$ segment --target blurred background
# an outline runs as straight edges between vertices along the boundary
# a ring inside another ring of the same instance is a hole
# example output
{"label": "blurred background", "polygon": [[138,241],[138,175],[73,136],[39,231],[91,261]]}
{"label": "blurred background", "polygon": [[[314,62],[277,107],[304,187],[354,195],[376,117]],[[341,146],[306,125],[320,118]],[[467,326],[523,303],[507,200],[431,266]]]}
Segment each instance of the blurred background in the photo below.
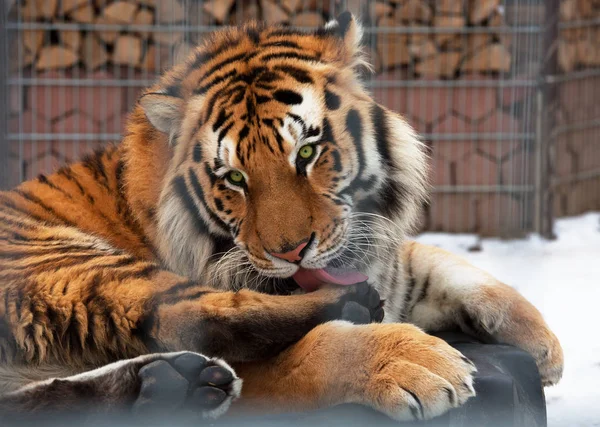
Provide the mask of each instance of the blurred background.
{"label": "blurred background", "polygon": [[518,237],[533,230],[551,238],[555,218],[600,209],[600,0],[588,0],[132,0],[4,0],[0,28],[1,79],[0,114],[0,185],[5,189],[46,172],[108,142],[119,141],[127,113],[143,87],[150,85],[159,73],[181,59],[206,34],[222,26],[242,23],[252,19],[304,28],[320,26],[343,10],[351,10],[365,25],[365,44],[376,73],[364,75],[368,86],[378,101],[401,113],[419,130],[431,152],[434,192],[422,225],[423,230],[476,233],[481,236]]}

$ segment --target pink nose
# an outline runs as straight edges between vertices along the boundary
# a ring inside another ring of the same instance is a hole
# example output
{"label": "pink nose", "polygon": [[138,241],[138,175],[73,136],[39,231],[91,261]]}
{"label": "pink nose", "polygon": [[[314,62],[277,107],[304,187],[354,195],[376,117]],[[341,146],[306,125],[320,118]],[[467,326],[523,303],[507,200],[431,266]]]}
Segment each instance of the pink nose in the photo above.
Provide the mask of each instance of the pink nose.
{"label": "pink nose", "polygon": [[295,262],[299,261],[303,258],[300,254],[302,250],[306,247],[307,243],[308,242],[304,242],[299,245],[294,249],[290,251],[283,253],[271,253],[271,255],[276,257],[282,259],[286,260],[290,262]]}

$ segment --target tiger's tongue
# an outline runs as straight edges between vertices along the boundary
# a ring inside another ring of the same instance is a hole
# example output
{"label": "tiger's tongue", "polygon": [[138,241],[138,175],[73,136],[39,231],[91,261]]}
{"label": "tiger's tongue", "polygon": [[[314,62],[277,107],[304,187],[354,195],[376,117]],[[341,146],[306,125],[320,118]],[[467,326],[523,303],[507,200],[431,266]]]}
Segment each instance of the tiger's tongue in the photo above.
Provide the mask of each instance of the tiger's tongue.
{"label": "tiger's tongue", "polygon": [[347,270],[327,267],[323,269],[309,269],[301,268],[292,276],[296,283],[307,292],[311,292],[317,290],[321,285],[326,284],[349,285],[364,282],[369,278],[367,276],[355,270]]}

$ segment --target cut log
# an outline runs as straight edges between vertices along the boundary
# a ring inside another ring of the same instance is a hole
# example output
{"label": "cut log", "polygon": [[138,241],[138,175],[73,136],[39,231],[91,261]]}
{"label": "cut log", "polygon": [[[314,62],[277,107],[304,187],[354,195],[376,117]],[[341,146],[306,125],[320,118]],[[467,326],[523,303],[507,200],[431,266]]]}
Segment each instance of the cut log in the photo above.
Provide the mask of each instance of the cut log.
{"label": "cut log", "polygon": [[442,45],[442,49],[450,51],[461,51],[468,55],[473,53],[480,48],[489,44],[493,43],[493,35],[481,33],[472,33],[474,34],[459,35],[452,38]]}
{"label": "cut log", "polygon": [[259,20],[260,16],[260,12],[258,4],[254,3],[247,3],[242,5],[239,9],[236,9],[236,13],[229,13],[229,25],[243,25],[243,24],[253,20]]}
{"label": "cut log", "polygon": [[305,13],[300,13],[294,16],[291,21],[291,26],[304,27],[318,27],[324,24],[323,16],[319,13],[313,12],[303,12]]}
{"label": "cut log", "polygon": [[287,10],[289,12],[294,12],[300,9],[302,5],[303,1],[304,0],[281,0],[281,4],[283,8]]}
{"label": "cut log", "polygon": [[58,0],[36,0],[37,16],[39,18],[50,20],[56,16],[58,11]]}
{"label": "cut log", "polygon": [[136,36],[127,34],[125,35],[119,35],[115,42],[112,58],[112,63],[120,65],[137,66],[140,64],[142,56],[142,39]]}
{"label": "cut log", "polygon": [[95,13],[94,8],[91,4],[87,4],[82,7],[72,10],[69,15],[72,20],[79,23],[90,24],[94,22],[95,18]]}
{"label": "cut log", "polygon": [[153,33],[153,37],[155,42],[166,46],[172,46],[182,41],[183,39],[183,32],[179,31],[158,31]]}
{"label": "cut log", "polygon": [[171,62],[171,57],[170,48],[163,46],[151,45],[147,47],[145,55],[140,65],[141,69],[149,72],[158,74],[170,66]]}
{"label": "cut log", "polygon": [[61,2],[61,6],[60,11],[62,15],[67,15],[74,10],[84,6],[88,4],[90,0],[62,0]]}
{"label": "cut log", "polygon": [[61,41],[65,46],[69,47],[72,51],[76,52],[80,49],[82,41],[82,33],[79,31],[69,31],[65,30],[59,32]]}
{"label": "cut log", "polygon": [[[183,7],[178,0],[164,1],[166,0],[161,0],[156,2],[156,21],[159,23],[163,23],[167,24],[172,23],[177,23],[183,21],[185,18],[185,12]],[[221,0],[210,2],[213,3],[221,3]]]}
{"label": "cut log", "polygon": [[463,0],[435,0],[435,13],[438,15],[458,15],[463,14],[463,9],[464,7]]}
{"label": "cut log", "polygon": [[382,18],[390,15],[394,12],[394,8],[390,4],[386,3],[374,2],[369,3],[369,16],[373,18],[377,22]]}
{"label": "cut log", "polygon": [[109,22],[120,23],[125,24],[129,24],[133,23],[135,18],[138,5],[133,3],[129,3],[125,1],[117,1],[110,4],[104,8],[101,14],[106,17]]}
{"label": "cut log", "polygon": [[[447,16],[435,15],[433,22],[433,26],[441,28],[456,28],[457,30],[463,28],[466,24],[464,16],[455,15],[457,16]],[[442,45],[457,35],[458,31],[456,32],[441,32],[435,34],[435,41],[440,45]]]}
{"label": "cut log", "polygon": [[600,52],[596,43],[595,44],[591,37],[586,37],[583,39],[576,41],[577,62],[585,67],[595,67],[600,65]]}
{"label": "cut log", "polygon": [[434,42],[431,39],[427,38],[418,43],[414,43],[412,38],[408,46],[409,51],[412,56],[417,59],[425,59],[438,54],[437,48]]}
{"label": "cut log", "polygon": [[591,0],[577,0],[577,9],[582,19],[588,19],[593,18],[595,14],[593,5]]}
{"label": "cut log", "polygon": [[157,3],[158,0],[136,0],[138,4],[154,8],[156,7]]}
{"label": "cut log", "polygon": [[22,30],[22,42],[24,47],[34,56],[35,56],[42,46],[45,38],[46,32],[42,30]]}
{"label": "cut log", "polygon": [[401,23],[413,23],[417,22],[426,23],[431,23],[433,15],[432,9],[428,5],[428,4],[419,0],[407,0],[406,2],[397,7],[395,14],[397,21]]}
{"label": "cut log", "polygon": [[[409,64],[411,60],[410,57],[410,53],[408,48],[409,38],[407,34],[379,33],[377,39],[377,51],[381,66],[382,69],[388,69]],[[380,20],[379,25],[381,27],[398,27],[395,18],[384,17]]]}
{"label": "cut log", "polygon": [[441,52],[436,55],[421,61],[417,64],[415,70],[419,75],[446,78],[452,78],[455,74],[462,56],[460,52]]}
{"label": "cut log", "polygon": [[577,0],[561,0],[559,6],[560,20],[564,22],[567,21],[573,21],[579,19],[579,14],[577,6]]}
{"label": "cut log", "polygon": [[[109,44],[113,44],[119,35],[119,31],[107,30],[99,30],[95,32],[101,40],[106,43]],[[110,20],[103,15],[99,15],[95,20],[95,23],[101,25],[115,25],[116,23]]]}
{"label": "cut log", "polygon": [[560,67],[562,71],[566,72],[570,72],[575,68],[577,61],[578,50],[577,49],[577,43],[573,42],[568,42],[564,40],[559,40],[558,45],[558,54],[557,59]]}
{"label": "cut log", "polygon": [[213,1],[205,3],[203,7],[206,13],[208,13],[215,18],[218,22],[222,23],[226,22],[228,16],[232,6],[236,0],[220,0],[218,1]]}
{"label": "cut log", "polygon": [[565,40],[570,41],[574,41],[582,38],[584,34],[584,29],[582,28],[566,28],[568,29],[564,29],[560,30],[560,37]]}
{"label": "cut log", "polygon": [[484,72],[488,71],[495,72],[507,72],[510,70],[511,62],[511,57],[506,47],[498,43],[489,45],[476,52],[465,60],[462,66],[462,70],[466,72]]}
{"label": "cut log", "polygon": [[78,55],[71,50],[62,46],[55,45],[51,46],[47,46],[41,49],[39,57],[36,63],[36,69],[40,70],[61,69],[70,67],[74,65],[78,62]]}
{"label": "cut log", "polygon": [[269,24],[276,24],[287,23],[289,20],[288,12],[287,14],[284,9],[277,4],[269,0],[262,0],[261,4],[263,13],[263,20]]}
{"label": "cut log", "polygon": [[480,24],[488,18],[489,18],[493,11],[497,9],[500,3],[500,0],[472,0],[469,9],[469,21],[471,24],[478,25]]}
{"label": "cut log", "polygon": [[[154,20],[154,14],[151,10],[147,9],[140,9],[136,14],[133,22],[136,25],[146,25],[148,26],[153,24]],[[151,31],[139,31],[140,36],[146,39],[151,35]]]}
{"label": "cut log", "polygon": [[81,59],[85,67],[89,72],[105,65],[109,61],[109,56],[103,43],[99,41],[95,34],[90,32],[84,37],[81,50]]}

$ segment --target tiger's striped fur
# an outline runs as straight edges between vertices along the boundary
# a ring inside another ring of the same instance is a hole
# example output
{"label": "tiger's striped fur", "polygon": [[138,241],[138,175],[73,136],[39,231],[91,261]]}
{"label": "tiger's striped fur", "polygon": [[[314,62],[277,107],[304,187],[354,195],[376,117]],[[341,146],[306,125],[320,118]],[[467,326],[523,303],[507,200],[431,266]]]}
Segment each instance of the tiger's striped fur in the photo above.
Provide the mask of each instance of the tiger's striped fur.
{"label": "tiger's striped fur", "polygon": [[[226,358],[245,382],[244,397],[250,402],[277,400],[281,408],[310,408],[350,401],[371,405],[399,419],[432,417],[472,396],[472,366],[447,345],[409,325],[392,322],[407,321],[430,331],[458,325],[471,333],[484,334],[524,348],[535,356],[546,384],[557,382],[562,371],[562,350],[539,313],[513,289],[447,253],[405,240],[418,221],[419,207],[427,196],[426,154],[414,131],[400,116],[373,102],[362,85],[356,69],[365,65],[360,49],[361,29],[350,14],[344,14],[323,29],[310,33],[253,24],[217,32],[183,63],[173,68],[142,96],[130,116],[122,143],[92,154],[84,160],[0,194],[0,358],[4,366],[0,378],[5,389],[13,388],[50,366],[58,366],[61,376],[152,352],[189,350]],[[307,243],[300,266],[311,270],[338,263],[366,273],[385,302],[386,324],[362,326],[328,321],[343,318],[345,304],[354,301],[376,317],[359,287],[326,287],[308,294],[291,294],[298,265],[272,256],[300,243]],[[309,144],[317,154],[306,163],[298,156],[299,147]],[[237,186],[225,178],[232,168],[243,173],[243,185]]]}

